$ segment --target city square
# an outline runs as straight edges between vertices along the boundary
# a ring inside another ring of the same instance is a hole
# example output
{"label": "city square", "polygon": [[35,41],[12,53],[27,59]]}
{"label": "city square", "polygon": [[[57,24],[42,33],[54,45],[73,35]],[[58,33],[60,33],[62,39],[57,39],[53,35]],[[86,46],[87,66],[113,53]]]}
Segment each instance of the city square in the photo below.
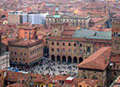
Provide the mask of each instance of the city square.
{"label": "city square", "polygon": [[51,60],[48,58],[43,57],[42,59],[43,61],[38,63],[38,65],[36,65],[30,68],[28,72],[41,74],[46,75],[52,75],[50,76],[55,75],[68,75],[68,74],[72,76],[77,76],[78,68],[77,69],[77,64],[73,64],[61,63],[55,62]]}

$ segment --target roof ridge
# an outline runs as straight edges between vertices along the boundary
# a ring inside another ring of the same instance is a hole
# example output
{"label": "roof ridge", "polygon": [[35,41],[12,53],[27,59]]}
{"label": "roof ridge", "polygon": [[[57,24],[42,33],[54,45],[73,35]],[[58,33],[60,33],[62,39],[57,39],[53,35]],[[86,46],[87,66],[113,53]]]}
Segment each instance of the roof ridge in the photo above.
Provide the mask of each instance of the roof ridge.
{"label": "roof ridge", "polygon": [[[101,64],[100,61],[98,61],[98,58],[99,56],[101,57],[102,54],[106,51],[111,48],[110,47],[104,47],[102,48],[96,52],[92,54],[91,56],[90,56],[86,59],[83,62],[78,65],[80,67],[81,66],[82,67],[82,66],[89,65],[89,66],[94,66],[94,67],[97,66],[97,67],[100,67],[103,68],[103,66],[102,65],[106,65],[104,63]],[[102,60],[102,58],[99,58],[99,60]],[[93,63],[95,64],[93,65]],[[91,63],[92,62],[92,64]],[[97,61],[96,60],[97,60]],[[104,61],[104,60],[103,60]],[[107,64],[107,63],[106,63]],[[87,67],[86,68],[87,68]]]}

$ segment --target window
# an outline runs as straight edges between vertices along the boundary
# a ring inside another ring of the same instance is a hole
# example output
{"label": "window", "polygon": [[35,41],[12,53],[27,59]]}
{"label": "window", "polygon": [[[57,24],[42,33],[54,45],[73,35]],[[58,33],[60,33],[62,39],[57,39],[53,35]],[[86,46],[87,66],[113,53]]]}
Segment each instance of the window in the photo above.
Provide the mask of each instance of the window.
{"label": "window", "polygon": [[70,42],[69,44],[68,42],[68,46],[71,46]]}
{"label": "window", "polygon": [[80,54],[82,54],[82,49],[80,49]]}
{"label": "window", "polygon": [[26,54],[27,53],[24,53],[24,57]]}
{"label": "window", "polygon": [[57,52],[60,52],[59,48],[57,48]]}
{"label": "window", "polygon": [[15,56],[17,54],[15,51]]}
{"label": "window", "polygon": [[76,47],[76,43],[74,43],[75,48]]}
{"label": "window", "polygon": [[52,42],[52,45],[54,45],[54,42]]}
{"label": "window", "polygon": [[37,51],[39,51],[39,48],[37,48]]}
{"label": "window", "polygon": [[80,44],[80,47],[82,47],[82,44]]}
{"label": "window", "polygon": [[65,52],[65,49],[63,47],[63,52]]}
{"label": "window", "polygon": [[91,51],[90,47],[87,47],[87,52],[90,52]]}
{"label": "window", "polygon": [[71,49],[68,49],[68,52],[71,52]]}
{"label": "window", "polygon": [[51,51],[54,52],[54,49],[52,47]]}
{"label": "window", "polygon": [[24,33],[27,34],[27,32]]}
{"label": "window", "polygon": [[57,42],[57,45],[59,45],[59,42]]}
{"label": "window", "polygon": [[74,49],[74,53],[76,53],[76,51],[78,50]]}
{"label": "window", "polygon": [[92,78],[95,79],[99,79],[94,75]]}
{"label": "window", "polygon": [[118,32],[114,32],[114,35],[115,37],[120,36],[120,34]]}
{"label": "window", "polygon": [[63,43],[63,46],[65,46],[65,43]]}

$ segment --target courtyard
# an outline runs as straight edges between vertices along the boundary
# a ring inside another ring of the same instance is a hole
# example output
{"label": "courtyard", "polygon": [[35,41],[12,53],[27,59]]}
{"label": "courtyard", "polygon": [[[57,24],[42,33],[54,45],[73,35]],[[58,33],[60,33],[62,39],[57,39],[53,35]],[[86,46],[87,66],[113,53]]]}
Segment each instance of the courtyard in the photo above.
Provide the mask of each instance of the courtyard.
{"label": "courtyard", "polygon": [[30,68],[29,67],[29,71],[28,69],[27,72],[34,73],[36,73],[46,75],[67,75],[68,74],[72,76],[77,76],[78,71],[77,64],[73,63],[75,64],[69,64],[65,63],[55,62],[48,58],[43,57],[41,60],[43,61],[41,61],[36,65]]}

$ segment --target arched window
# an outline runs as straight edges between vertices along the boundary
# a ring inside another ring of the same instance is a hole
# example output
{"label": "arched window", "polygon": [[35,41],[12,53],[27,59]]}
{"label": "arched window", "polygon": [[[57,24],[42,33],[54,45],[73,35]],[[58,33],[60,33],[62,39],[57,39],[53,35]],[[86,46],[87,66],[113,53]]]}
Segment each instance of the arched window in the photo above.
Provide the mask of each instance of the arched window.
{"label": "arched window", "polygon": [[68,43],[68,46],[71,46],[71,43]]}
{"label": "arched window", "polygon": [[68,56],[68,63],[71,63],[72,61],[72,57],[70,56]]}
{"label": "arched window", "polygon": [[52,61],[55,61],[55,57],[56,56],[52,55],[51,56]]}
{"label": "arched window", "polygon": [[3,15],[2,14],[1,18],[5,18],[7,16]]}
{"label": "arched window", "polygon": [[62,56],[62,62],[66,62],[66,57],[64,56]]}
{"label": "arched window", "polygon": [[60,57],[61,56],[57,55],[57,62],[60,62]]}
{"label": "arched window", "polygon": [[87,79],[86,75],[84,74],[83,73],[82,78]]}
{"label": "arched window", "polygon": [[54,48],[52,48],[51,51],[54,52]]}
{"label": "arched window", "polygon": [[63,43],[63,46],[65,46],[65,43]]}
{"label": "arched window", "polygon": [[57,52],[60,52],[60,50],[61,49],[57,48]]}
{"label": "arched window", "polygon": [[57,45],[59,45],[59,42],[57,42]]}
{"label": "arched window", "polygon": [[65,52],[65,48],[63,48],[63,52]]}
{"label": "arched window", "polygon": [[96,80],[99,79],[94,75],[92,78]]}
{"label": "arched window", "polygon": [[80,47],[82,47],[82,44],[80,42]]}
{"label": "arched window", "polygon": [[77,58],[76,55],[73,59],[73,63],[77,63]]}
{"label": "arched window", "polygon": [[76,43],[74,43],[75,48],[76,47]]}
{"label": "arched window", "polygon": [[90,54],[91,48],[89,47],[87,47],[87,52],[89,52]]}
{"label": "arched window", "polygon": [[80,63],[84,60],[83,59],[81,56],[79,59],[79,63]]}
{"label": "arched window", "polygon": [[54,42],[52,42],[52,45],[54,45]]}
{"label": "arched window", "polygon": [[68,49],[68,52],[71,52],[71,49]]}

